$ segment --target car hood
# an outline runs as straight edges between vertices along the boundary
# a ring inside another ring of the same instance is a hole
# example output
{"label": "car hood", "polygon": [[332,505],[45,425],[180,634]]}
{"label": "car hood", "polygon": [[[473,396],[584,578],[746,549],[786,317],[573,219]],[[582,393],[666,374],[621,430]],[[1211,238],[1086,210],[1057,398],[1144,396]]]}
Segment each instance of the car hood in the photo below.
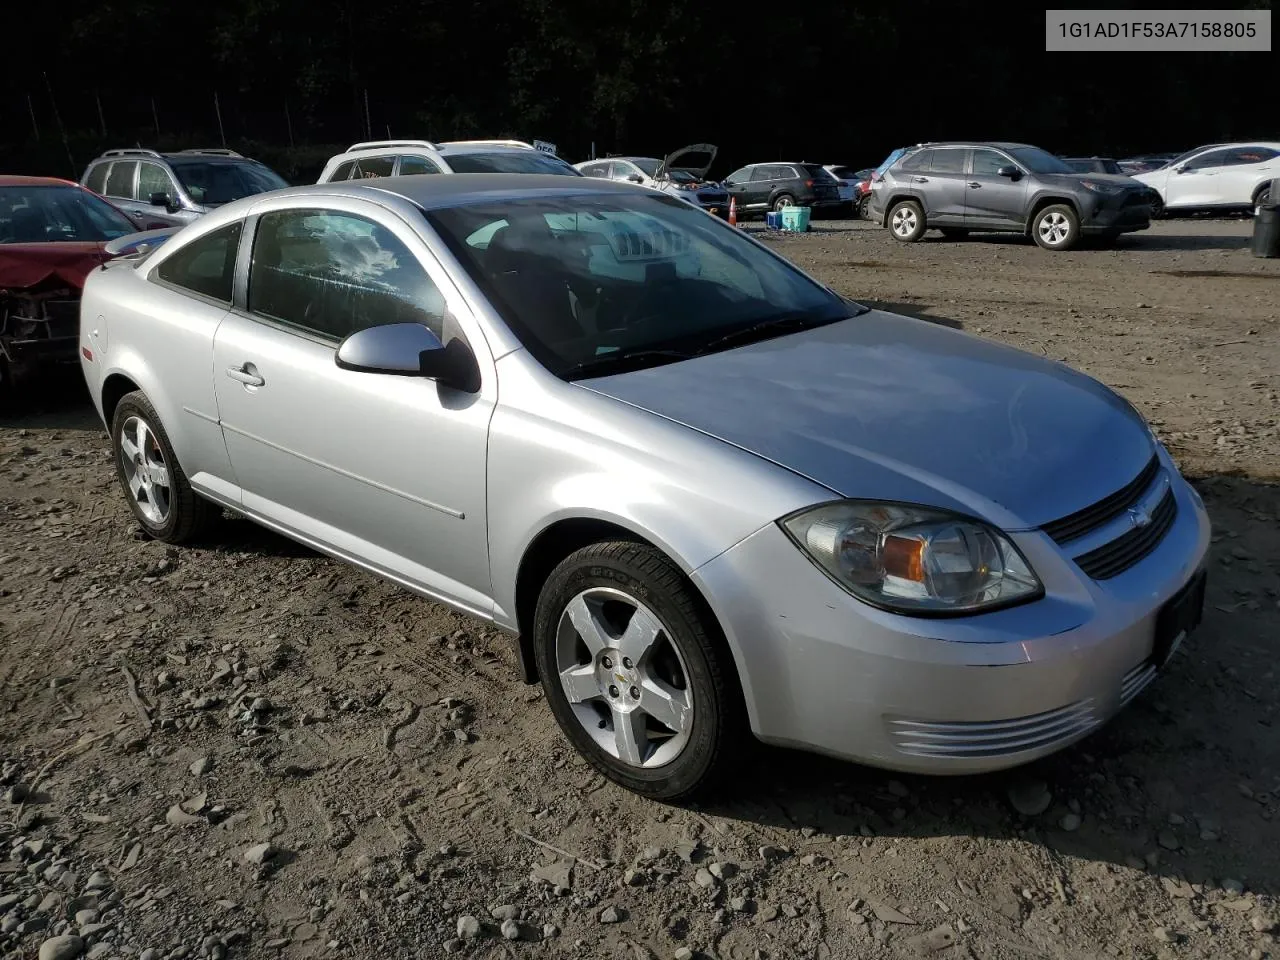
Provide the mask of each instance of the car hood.
{"label": "car hood", "polygon": [[[661,163],[653,179],[661,179],[671,170],[680,170],[691,174],[699,180],[704,180],[714,161],[718,148],[711,144],[700,143],[686,146],[667,155]],[[705,163],[700,162],[705,158]]]}
{"label": "car hood", "polygon": [[1040,174],[1035,175],[1039,180],[1049,184],[1060,183],[1076,188],[1080,188],[1082,181],[1086,180],[1095,182],[1112,184],[1118,187],[1131,188],[1138,186],[1133,177],[1121,174],[1093,173],[1095,172],[1081,173],[1074,172],[1070,173]]}
{"label": "car hood", "polygon": [[682,362],[578,382],[583,387],[652,412],[752,452],[846,496],[923,503],[982,516],[1007,529],[1036,527],[1094,503],[1128,484],[1150,460],[1155,446],[1149,431],[1126,402],[1104,386],[1066,366],[925,321],[874,311],[845,321]]}
{"label": "car hood", "polygon": [[46,242],[42,243],[0,244],[0,288],[13,290],[34,288],[40,286],[69,286],[80,290],[88,273],[109,258],[103,251],[104,244],[96,242]]}

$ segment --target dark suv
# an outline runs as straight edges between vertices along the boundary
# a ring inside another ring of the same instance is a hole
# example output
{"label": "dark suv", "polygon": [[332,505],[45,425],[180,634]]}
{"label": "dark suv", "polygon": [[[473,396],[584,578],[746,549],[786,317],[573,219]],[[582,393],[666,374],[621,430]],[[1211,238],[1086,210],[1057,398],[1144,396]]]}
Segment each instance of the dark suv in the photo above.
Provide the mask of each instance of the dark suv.
{"label": "dark suv", "polygon": [[841,202],[839,183],[820,163],[803,163],[775,162],[751,164],[735,171],[722,181],[730,197],[736,199],[737,210],[742,214],[761,213],[794,205],[820,209],[838,207]]}
{"label": "dark suv", "polygon": [[898,241],[915,242],[930,228],[939,228],[944,236],[957,237],[972,231],[1014,231],[1029,235],[1042,247],[1052,250],[1069,250],[1084,234],[1110,241],[1125,232],[1145,229],[1150,225],[1152,190],[1128,177],[1075,171],[1061,159],[1035,146],[998,142],[949,142],[922,144],[899,159],[873,184],[869,218],[890,230]]}

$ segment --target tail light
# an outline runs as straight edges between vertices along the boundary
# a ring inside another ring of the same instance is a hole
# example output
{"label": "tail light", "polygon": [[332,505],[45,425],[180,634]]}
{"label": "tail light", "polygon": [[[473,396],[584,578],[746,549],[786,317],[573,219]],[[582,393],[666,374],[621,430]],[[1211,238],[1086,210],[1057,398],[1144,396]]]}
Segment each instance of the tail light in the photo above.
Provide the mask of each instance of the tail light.
{"label": "tail light", "polygon": [[805,181],[805,186],[808,188],[812,188],[815,182],[811,179]]}

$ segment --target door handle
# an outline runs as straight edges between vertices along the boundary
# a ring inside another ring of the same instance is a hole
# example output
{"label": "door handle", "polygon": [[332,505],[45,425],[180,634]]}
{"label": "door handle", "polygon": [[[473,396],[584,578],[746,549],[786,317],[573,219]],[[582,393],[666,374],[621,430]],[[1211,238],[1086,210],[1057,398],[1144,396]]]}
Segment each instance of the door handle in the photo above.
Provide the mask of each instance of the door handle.
{"label": "door handle", "polygon": [[971,188],[981,188],[981,183],[974,181],[970,181],[967,185]]}
{"label": "door handle", "polygon": [[228,367],[225,374],[230,378],[236,381],[249,386],[261,386],[265,384],[265,379],[258,375],[252,364],[247,363],[239,367]]}
{"label": "door handle", "polygon": [[913,177],[913,181],[919,183],[924,183],[928,182],[928,177],[917,176]]}

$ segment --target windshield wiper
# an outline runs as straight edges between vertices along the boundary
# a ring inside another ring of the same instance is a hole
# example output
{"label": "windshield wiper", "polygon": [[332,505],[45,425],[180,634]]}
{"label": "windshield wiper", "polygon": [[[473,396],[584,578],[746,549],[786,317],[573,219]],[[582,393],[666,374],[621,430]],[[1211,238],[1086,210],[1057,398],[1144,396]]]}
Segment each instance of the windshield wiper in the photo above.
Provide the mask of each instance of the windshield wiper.
{"label": "windshield wiper", "polygon": [[639,349],[627,351],[616,351],[600,355],[578,362],[560,373],[561,377],[573,379],[577,376],[607,371],[612,372],[620,372],[689,359],[693,354],[667,349]]}
{"label": "windshield wiper", "polygon": [[[698,348],[694,354],[698,356],[713,353],[727,348],[763,340],[789,332],[797,332],[801,330],[836,322],[845,317],[831,318],[816,318],[809,314],[789,314],[761,321],[732,331],[709,341]],[[867,311],[867,307],[860,310],[851,310],[849,316],[855,316]]]}

